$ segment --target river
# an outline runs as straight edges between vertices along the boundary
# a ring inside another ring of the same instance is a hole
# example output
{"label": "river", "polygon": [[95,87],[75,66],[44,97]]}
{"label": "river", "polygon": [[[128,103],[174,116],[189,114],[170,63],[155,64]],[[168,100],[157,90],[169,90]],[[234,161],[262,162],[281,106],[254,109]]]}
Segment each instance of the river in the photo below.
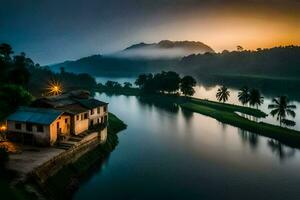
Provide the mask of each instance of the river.
{"label": "river", "polygon": [[[300,182],[300,151],[280,144],[265,137],[259,136],[219,122],[214,119],[196,113],[186,112],[176,107],[167,107],[146,102],[136,96],[112,96],[96,93],[95,97],[103,101],[109,102],[109,110],[117,115],[128,125],[127,129],[119,133],[119,144],[104,164],[95,171],[81,186],[73,199],[182,199],[300,199],[300,192],[299,188]],[[209,99],[214,97],[215,88],[205,89],[198,85],[196,96]],[[231,103],[236,103],[233,89]],[[265,102],[270,100],[266,97]]]}

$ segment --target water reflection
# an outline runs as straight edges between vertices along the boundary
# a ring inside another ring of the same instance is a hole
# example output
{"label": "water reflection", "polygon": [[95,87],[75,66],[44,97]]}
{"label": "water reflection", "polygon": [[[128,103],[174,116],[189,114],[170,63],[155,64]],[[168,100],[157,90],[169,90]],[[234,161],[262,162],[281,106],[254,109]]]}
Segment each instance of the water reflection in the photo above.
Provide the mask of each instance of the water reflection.
{"label": "water reflection", "polygon": [[179,105],[173,102],[175,101],[171,98],[159,98],[159,96],[153,96],[155,97],[149,96],[139,96],[141,97],[137,97],[139,101],[139,103],[143,106],[154,106],[165,111],[167,111],[171,113],[178,113],[179,109]]}
{"label": "water reflection", "polygon": [[273,153],[278,156],[278,158],[282,161],[292,157],[295,156],[295,149],[282,144],[280,142],[273,139],[269,139],[267,143],[270,148],[272,152]]}
{"label": "water reflection", "polygon": [[252,149],[256,149],[259,143],[259,139],[258,135],[242,129],[238,129],[238,134],[239,134],[242,141],[242,142],[247,143],[249,144]]}
{"label": "water reflection", "polygon": [[[111,154],[108,167],[98,167],[99,173],[93,174],[91,178],[81,186],[74,199],[188,199],[295,199],[300,196],[300,192],[297,187],[300,183],[300,174],[296,172],[300,165],[300,153],[298,149],[293,149],[264,137],[245,131],[229,125],[224,125],[216,120],[200,114],[187,112],[167,103],[160,103],[134,97],[117,96],[109,97],[105,94],[95,95],[99,99],[110,103],[110,110],[122,119],[128,124],[128,128],[119,134],[120,143]],[[286,189],[282,198],[282,189]]]}

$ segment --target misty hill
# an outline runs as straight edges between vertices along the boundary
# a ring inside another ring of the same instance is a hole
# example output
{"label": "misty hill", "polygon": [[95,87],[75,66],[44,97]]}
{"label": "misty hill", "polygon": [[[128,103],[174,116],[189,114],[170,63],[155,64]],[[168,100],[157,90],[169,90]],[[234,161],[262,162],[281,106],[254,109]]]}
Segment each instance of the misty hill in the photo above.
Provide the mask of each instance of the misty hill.
{"label": "misty hill", "polygon": [[221,53],[212,53],[200,54],[196,55],[194,54],[183,58],[178,65],[177,69],[183,73],[189,73],[198,75],[198,76],[210,74],[221,75],[251,75],[269,77],[292,77],[300,80],[300,46],[287,46],[285,47],[277,47],[269,49],[259,49],[255,51],[234,51],[232,52],[224,51]]}
{"label": "misty hill", "polygon": [[68,71],[79,73],[91,73],[97,76],[136,76],[141,73],[152,72],[158,72],[162,70],[168,70],[177,65],[181,58],[192,53],[202,53],[209,52],[213,53],[215,51],[210,47],[202,42],[186,41],[174,41],[164,40],[157,43],[150,44],[142,43],[133,45],[117,53],[109,55],[94,55],[73,61],[68,61],[50,66],[52,70],[58,71],[62,66]]}
{"label": "misty hill", "polygon": [[129,47],[128,47],[122,51],[117,53],[116,55],[121,57],[142,58],[148,58],[152,59],[161,58],[181,58],[187,55],[194,54],[202,54],[207,52],[214,53],[213,49],[207,45],[201,42],[191,41],[177,41],[163,40],[158,43],[150,43],[152,44],[143,43],[135,44]]}
{"label": "misty hill", "polygon": [[96,55],[91,55],[93,56],[86,57],[73,61],[68,61],[49,66],[53,71],[59,71],[61,67],[64,67],[66,71],[71,71],[77,73],[89,73],[95,76],[136,76],[142,73],[158,72],[162,69],[168,70],[172,66],[174,66],[181,60],[177,59],[144,59],[140,58],[136,59],[123,57],[108,56]]}
{"label": "misty hill", "polygon": [[[202,77],[205,75],[231,76],[257,76],[269,78],[280,77],[300,79],[300,46],[288,46],[286,47],[277,47],[269,49],[259,49],[255,51],[224,51],[221,53],[216,53],[194,54],[180,58],[173,58],[167,57],[159,58],[123,57],[112,55],[108,56],[96,55],[86,57],[73,61],[68,61],[50,66],[54,70],[58,71],[62,66],[68,71],[79,73],[89,73],[95,76],[136,76],[142,73],[154,73],[163,70],[172,70],[184,74],[190,74],[195,76]],[[143,49],[148,48],[149,45],[145,44],[139,44],[126,48],[129,49]]]}

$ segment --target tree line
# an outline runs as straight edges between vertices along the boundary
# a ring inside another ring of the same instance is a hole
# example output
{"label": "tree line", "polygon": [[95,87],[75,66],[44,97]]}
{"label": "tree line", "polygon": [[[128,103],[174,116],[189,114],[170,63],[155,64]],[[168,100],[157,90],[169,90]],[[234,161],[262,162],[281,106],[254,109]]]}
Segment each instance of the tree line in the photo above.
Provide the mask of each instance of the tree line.
{"label": "tree line", "polygon": [[300,46],[286,46],[284,47],[276,47],[268,49],[263,49],[259,48],[255,51],[249,50],[244,50],[243,48],[239,47],[237,51],[231,51],[225,50],[221,53],[216,53],[194,54],[184,57],[180,62],[176,68],[180,72],[187,73],[192,73],[200,77],[207,74],[228,75],[236,75],[237,73],[241,75],[260,75],[266,77],[291,77],[298,78],[300,74],[300,67],[299,69],[300,61],[299,57],[300,55]]}
{"label": "tree line", "polygon": [[[273,98],[271,104],[267,106],[271,110],[270,114],[278,120],[280,124],[280,126],[284,125],[289,126],[295,126],[296,122],[286,118],[290,116],[290,117],[295,118],[296,114],[294,110],[296,109],[296,105],[291,104],[287,96],[278,96],[277,98]],[[238,94],[238,99],[241,104],[245,106],[245,105],[254,106],[258,109],[258,106],[262,105],[264,101],[264,98],[261,93],[258,89],[249,89],[249,88],[245,86],[245,87],[241,88]],[[217,100],[224,103],[227,101],[230,95],[230,92],[226,86],[221,86],[217,91],[216,96]]]}
{"label": "tree line", "polygon": [[171,71],[166,72],[162,71],[161,73],[151,74],[153,73],[139,75],[135,82],[135,83],[140,89],[146,93],[158,93],[177,94],[181,93],[186,96],[192,96],[195,92],[194,88],[192,87],[196,86],[196,80],[191,76],[185,76],[181,78],[179,74],[175,72]]}

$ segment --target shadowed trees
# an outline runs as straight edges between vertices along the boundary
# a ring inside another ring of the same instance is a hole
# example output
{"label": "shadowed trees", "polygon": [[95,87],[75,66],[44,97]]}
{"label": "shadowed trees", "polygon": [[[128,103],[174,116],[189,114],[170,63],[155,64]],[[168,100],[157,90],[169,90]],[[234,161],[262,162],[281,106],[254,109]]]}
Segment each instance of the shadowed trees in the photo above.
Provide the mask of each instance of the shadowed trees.
{"label": "shadowed trees", "polygon": [[249,87],[244,86],[246,87],[244,87],[241,89],[240,90],[238,94],[238,100],[242,103],[240,104],[244,105],[248,104],[250,97],[250,92],[248,88]]}
{"label": "shadowed trees", "polygon": [[267,107],[270,109],[272,109],[270,113],[273,117],[276,116],[280,124],[281,127],[282,125],[282,123],[288,126],[294,126],[296,123],[290,120],[286,119],[287,116],[290,116],[294,118],[296,116],[296,112],[295,114],[294,109],[296,109],[296,106],[289,103],[287,96],[280,96],[277,98],[275,98],[271,101],[274,102]]}
{"label": "shadowed trees", "polygon": [[148,93],[163,93],[174,94],[179,92],[179,90],[186,96],[190,96],[194,94],[194,92],[195,92],[193,88],[196,84],[196,82],[194,78],[190,76],[186,76],[181,79],[181,78],[178,73],[171,71],[167,71],[169,72],[162,71],[161,73],[151,74],[143,74],[139,75],[135,82],[136,85],[145,92]]}
{"label": "shadowed trees", "polygon": [[256,106],[257,110],[258,108],[258,106],[262,105],[264,101],[264,97],[261,94],[259,90],[255,89],[251,89],[249,93],[249,102],[250,106]]}
{"label": "shadowed trees", "polygon": [[219,102],[223,101],[221,102],[226,103],[224,102],[228,101],[229,95],[230,97],[230,92],[227,87],[223,86],[221,86],[217,91],[216,97]]}
{"label": "shadowed trees", "polygon": [[192,96],[195,92],[194,88],[192,88],[196,86],[196,80],[192,77],[190,76],[186,76],[182,78],[181,81],[180,85],[180,89],[184,96]]}
{"label": "shadowed trees", "polygon": [[132,83],[128,82],[124,82],[124,84],[123,82],[124,88],[132,88]]}
{"label": "shadowed trees", "polygon": [[22,86],[17,85],[13,85],[9,84],[10,85],[4,85],[0,87],[0,111],[1,109],[0,116],[0,120],[5,117],[5,116],[11,112],[13,112],[18,106],[27,105],[31,102],[32,98],[31,94],[25,90],[24,90]]}

